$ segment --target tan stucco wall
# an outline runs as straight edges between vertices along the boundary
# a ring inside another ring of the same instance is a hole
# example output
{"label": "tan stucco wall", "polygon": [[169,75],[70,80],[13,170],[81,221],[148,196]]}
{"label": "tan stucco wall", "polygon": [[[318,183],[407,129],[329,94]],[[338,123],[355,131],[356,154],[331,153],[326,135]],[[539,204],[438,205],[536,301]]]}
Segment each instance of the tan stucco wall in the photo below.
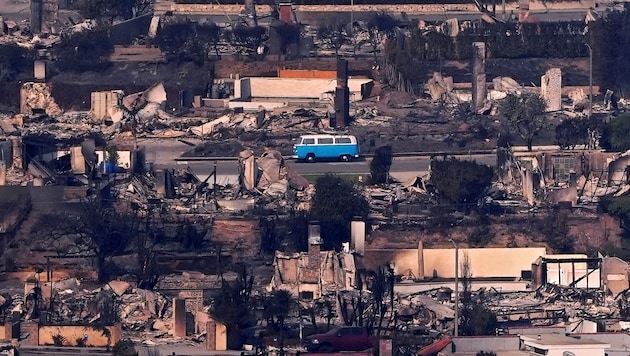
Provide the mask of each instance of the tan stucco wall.
{"label": "tan stucco wall", "polygon": [[0,340],[6,341],[12,339],[12,326],[11,322],[9,322],[2,325],[0,325]]}
{"label": "tan stucco wall", "polygon": [[278,69],[278,78],[307,78],[332,79],[336,79],[337,73],[336,71],[328,70],[310,70],[288,69]]}
{"label": "tan stucco wall", "polygon": [[[471,273],[473,278],[506,277],[510,277],[519,278],[523,269],[529,271],[533,262],[539,257],[545,255],[545,248],[541,247],[534,248],[485,248],[459,249],[460,274],[461,276],[461,265],[464,260],[464,255],[468,255],[470,262]],[[455,249],[424,249],[424,274],[429,278],[433,276],[435,271],[436,277],[443,278],[455,278],[454,266],[455,262]]]}
{"label": "tan stucco wall", "polygon": [[227,350],[227,328],[224,324],[220,323],[216,323],[216,333],[215,337],[216,343],[216,350],[219,351],[223,351]]}
{"label": "tan stucco wall", "polygon": [[[394,250],[384,249],[380,250],[370,249],[365,252],[363,263],[368,270],[376,270],[380,267],[390,263],[393,264],[394,270],[397,275],[406,276],[411,272],[417,278],[432,278],[435,270],[435,277],[442,278],[455,278],[454,267],[455,249],[424,249],[420,259],[417,249],[400,249]],[[530,271],[532,263],[539,257],[545,255],[545,248],[485,248],[459,249],[460,271],[465,254],[469,255],[472,278],[509,277],[519,278],[523,270]],[[419,263],[423,263],[423,271],[419,267]]]}
{"label": "tan stucco wall", "polygon": [[[102,331],[91,327],[81,326],[41,326],[39,329],[39,345],[54,345],[53,336],[58,335],[62,335],[65,339],[65,346],[77,346],[76,340],[87,334],[88,338],[86,344],[87,346],[104,347],[108,345],[108,338],[104,335]],[[120,340],[121,336],[121,328],[119,323],[118,325],[105,327],[110,331],[111,335],[109,342],[109,346],[114,346],[116,342]]]}

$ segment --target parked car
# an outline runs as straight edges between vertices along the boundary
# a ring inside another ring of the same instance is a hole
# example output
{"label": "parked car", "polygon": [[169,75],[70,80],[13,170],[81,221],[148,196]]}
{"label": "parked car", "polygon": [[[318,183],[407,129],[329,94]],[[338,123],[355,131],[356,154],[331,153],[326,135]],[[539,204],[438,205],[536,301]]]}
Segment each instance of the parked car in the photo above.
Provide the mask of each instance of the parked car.
{"label": "parked car", "polygon": [[363,327],[336,327],[323,334],[315,334],[307,337],[306,343],[306,347],[309,352],[325,352],[348,351],[359,351],[368,349],[374,346],[374,337],[368,334],[367,330]]}
{"label": "parked car", "polygon": [[285,340],[294,339],[298,338],[300,331],[292,327],[292,325],[285,325],[282,331],[269,326],[261,326],[259,325],[242,330],[242,335],[243,343],[246,344],[256,346],[264,346],[268,341],[274,342],[279,340],[282,334]]}

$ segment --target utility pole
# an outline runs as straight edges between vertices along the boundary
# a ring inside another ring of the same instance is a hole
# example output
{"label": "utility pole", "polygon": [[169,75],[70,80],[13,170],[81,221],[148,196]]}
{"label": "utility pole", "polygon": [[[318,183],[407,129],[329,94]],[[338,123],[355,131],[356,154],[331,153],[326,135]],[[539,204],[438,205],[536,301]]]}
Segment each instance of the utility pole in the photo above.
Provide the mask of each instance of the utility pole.
{"label": "utility pole", "polygon": [[350,26],[351,32],[352,35],[354,31],[353,30],[353,12],[354,0],[351,0],[350,17],[350,22],[351,28]]}
{"label": "utility pole", "polygon": [[455,313],[454,320],[455,318],[454,335],[456,338],[458,335],[459,313],[459,280],[458,276],[459,272],[458,259],[458,245],[454,240],[450,239],[448,241],[452,242],[455,248],[455,302],[455,306],[454,311]]}
{"label": "utility pole", "polygon": [[52,267],[50,261],[50,256],[46,256],[47,266],[47,280],[50,286],[49,308],[49,312],[51,312],[52,314],[53,308],[53,272]]}
{"label": "utility pole", "polygon": [[588,44],[584,44],[588,47],[589,53],[589,105],[588,118],[590,119],[592,115],[593,101],[593,54],[592,47],[587,43]]}
{"label": "utility pole", "polygon": [[354,4],[354,0],[351,0],[350,5],[350,32],[351,40],[353,51],[353,59],[356,55],[356,49],[354,35],[354,16],[353,12]]}
{"label": "utility pole", "polygon": [[299,320],[299,338],[302,342],[304,340],[303,329],[302,317],[301,308],[301,302],[300,287],[299,278],[297,287],[298,291],[297,300],[298,316]]}

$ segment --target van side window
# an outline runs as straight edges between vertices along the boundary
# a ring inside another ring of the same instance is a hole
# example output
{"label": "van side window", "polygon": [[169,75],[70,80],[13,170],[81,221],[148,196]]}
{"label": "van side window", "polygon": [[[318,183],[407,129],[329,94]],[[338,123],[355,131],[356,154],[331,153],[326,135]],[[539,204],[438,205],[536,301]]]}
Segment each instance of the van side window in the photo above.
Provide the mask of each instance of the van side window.
{"label": "van side window", "polygon": [[313,138],[305,138],[302,140],[302,144],[313,144],[315,143],[315,139]]}
{"label": "van side window", "polygon": [[352,143],[350,138],[348,137],[342,137],[338,138],[335,138],[335,143],[338,144],[348,144]]}
{"label": "van side window", "polygon": [[333,138],[318,138],[318,144],[333,144]]}

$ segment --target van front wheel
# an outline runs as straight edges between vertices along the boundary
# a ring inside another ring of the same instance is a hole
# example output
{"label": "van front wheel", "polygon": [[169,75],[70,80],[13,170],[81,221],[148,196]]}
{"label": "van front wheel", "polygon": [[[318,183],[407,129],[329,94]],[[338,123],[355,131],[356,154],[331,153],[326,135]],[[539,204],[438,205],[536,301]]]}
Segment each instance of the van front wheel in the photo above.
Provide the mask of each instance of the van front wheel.
{"label": "van front wheel", "polygon": [[350,155],[343,155],[340,157],[341,161],[345,162],[349,162],[351,159]]}
{"label": "van front wheel", "polygon": [[311,153],[310,153],[306,156],[305,160],[306,162],[311,163],[315,162],[315,155]]}

